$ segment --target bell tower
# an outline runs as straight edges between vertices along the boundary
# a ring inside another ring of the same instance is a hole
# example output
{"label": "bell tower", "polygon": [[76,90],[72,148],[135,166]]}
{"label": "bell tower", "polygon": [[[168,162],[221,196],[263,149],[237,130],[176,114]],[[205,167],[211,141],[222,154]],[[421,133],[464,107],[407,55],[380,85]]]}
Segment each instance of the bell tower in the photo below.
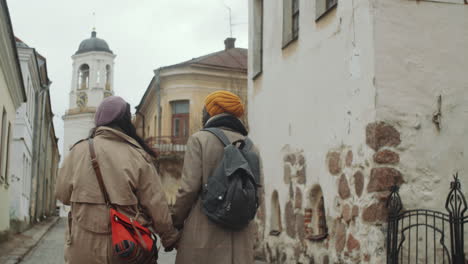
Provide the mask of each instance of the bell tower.
{"label": "bell tower", "polygon": [[109,47],[106,41],[97,37],[97,32],[93,30],[90,38],[86,39],[81,42],[77,51],[72,57],[73,62],[72,66],[73,70],[69,98],[69,108],[63,117],[65,130],[64,141],[64,156],[68,153],[71,146],[81,139],[88,137],[90,131],[94,126],[94,116],[98,106],[104,98],[114,94],[114,61],[116,56]]}

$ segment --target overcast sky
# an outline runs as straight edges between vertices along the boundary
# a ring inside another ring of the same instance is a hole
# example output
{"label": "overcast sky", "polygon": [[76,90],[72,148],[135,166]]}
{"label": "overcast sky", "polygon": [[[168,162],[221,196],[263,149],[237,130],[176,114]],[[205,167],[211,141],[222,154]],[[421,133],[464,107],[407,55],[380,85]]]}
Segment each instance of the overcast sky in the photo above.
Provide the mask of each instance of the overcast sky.
{"label": "overcast sky", "polygon": [[[60,150],[62,154],[63,132],[63,114],[68,108],[69,94],[71,87],[72,62],[71,57],[76,51],[81,41],[89,37],[95,23],[97,36],[106,40],[110,47],[117,56],[115,63],[115,93],[126,99],[134,107],[140,100],[153,75],[153,70],[162,66],[173,64],[223,49],[225,38],[229,36],[229,12],[225,5],[232,7],[233,34],[237,39],[236,46],[246,48],[248,44],[247,28],[248,18],[246,0],[88,0],[43,0],[39,1],[23,0],[7,0],[15,35],[47,58],[49,77],[52,81],[51,92],[52,105],[55,116],[54,121],[57,135],[60,139]],[[93,12],[97,14],[93,19]]]}

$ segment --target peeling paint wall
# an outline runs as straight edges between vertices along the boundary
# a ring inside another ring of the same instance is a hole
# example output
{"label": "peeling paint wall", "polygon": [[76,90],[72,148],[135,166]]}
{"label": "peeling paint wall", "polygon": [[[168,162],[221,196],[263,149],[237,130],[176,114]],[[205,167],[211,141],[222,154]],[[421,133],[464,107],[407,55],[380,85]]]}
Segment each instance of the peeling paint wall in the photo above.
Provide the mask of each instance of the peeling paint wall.
{"label": "peeling paint wall", "polygon": [[[462,174],[462,184],[468,188],[468,178],[463,173],[467,164],[463,154],[468,145],[468,126],[465,120],[468,80],[465,76],[468,62],[468,14],[468,5],[395,0],[368,0],[338,1],[338,8],[330,12],[322,19],[315,21],[315,1],[300,1],[300,24],[299,39],[282,49],[282,1],[263,1],[263,72],[253,80],[249,79],[249,116],[251,135],[261,152],[265,178],[265,214],[264,227],[260,227],[263,250],[262,255],[271,263],[347,263],[386,263],[385,243],[387,211],[385,206],[391,184],[400,184],[404,208],[429,208],[441,210],[448,192],[452,173],[458,169]],[[316,198],[319,188],[323,196],[327,237],[315,237],[318,223]],[[254,64],[252,55],[254,30],[250,26],[249,69]],[[250,2],[250,21],[253,21],[254,5]],[[271,205],[277,192],[279,208]],[[278,213],[281,218],[281,228],[276,227]]]}
{"label": "peeling paint wall", "polygon": [[[410,209],[419,208],[427,208],[445,212],[445,201],[449,191],[452,174],[459,171],[463,193],[468,197],[468,118],[468,80],[467,76],[468,62],[468,5],[464,5],[461,0],[456,4],[425,2],[373,0],[376,8],[374,28],[376,55],[376,79],[377,93],[376,97],[377,115],[380,120],[388,120],[401,132],[402,144],[397,148],[401,155],[401,162],[398,167],[404,175],[405,184],[403,184],[400,193],[405,207]],[[468,253],[468,244],[466,243],[464,251]],[[468,238],[468,229],[464,236]]]}
{"label": "peeling paint wall", "polygon": [[[373,198],[358,198],[354,193],[354,173],[359,170],[368,178],[371,165],[366,160],[373,155],[373,150],[366,146],[365,126],[375,120],[374,58],[372,12],[370,2],[361,0],[353,1],[339,1],[338,8],[315,23],[315,1],[300,1],[300,28],[299,39],[282,50],[282,1],[264,1],[264,18],[263,73],[249,84],[249,120],[251,128],[251,135],[261,151],[265,178],[266,223],[264,239],[266,259],[272,263],[308,263],[312,258],[318,263],[331,263],[346,259],[364,259],[364,252],[369,252],[377,262],[382,259],[375,257],[383,254],[383,234],[380,227],[373,224],[362,224],[358,216],[352,216],[347,220],[342,219],[343,206],[352,209],[355,203],[362,207],[373,202]],[[320,241],[312,241],[307,238],[304,231],[307,224],[310,204],[309,194],[316,184],[322,188],[328,236]],[[283,231],[276,235],[270,234],[271,228],[272,207],[270,203],[274,190],[278,192]],[[351,196],[345,202],[339,197],[338,186],[341,177],[346,177]],[[330,172],[328,167],[328,153],[337,152],[339,170]],[[369,226],[353,238],[347,237],[362,225]],[[362,250],[358,250],[354,240],[360,240]],[[250,7],[251,19],[253,12],[253,2]],[[349,251],[345,241],[350,241]],[[253,61],[250,55],[250,66]]]}

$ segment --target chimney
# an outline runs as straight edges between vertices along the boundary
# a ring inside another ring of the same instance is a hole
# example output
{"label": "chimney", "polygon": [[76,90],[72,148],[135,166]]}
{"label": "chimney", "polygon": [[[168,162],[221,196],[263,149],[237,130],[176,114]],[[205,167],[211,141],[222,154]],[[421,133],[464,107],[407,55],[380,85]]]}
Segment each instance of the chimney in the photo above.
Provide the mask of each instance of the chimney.
{"label": "chimney", "polygon": [[235,48],[235,44],[236,38],[228,37],[230,38],[226,38],[224,42],[225,46],[225,50],[227,50]]}

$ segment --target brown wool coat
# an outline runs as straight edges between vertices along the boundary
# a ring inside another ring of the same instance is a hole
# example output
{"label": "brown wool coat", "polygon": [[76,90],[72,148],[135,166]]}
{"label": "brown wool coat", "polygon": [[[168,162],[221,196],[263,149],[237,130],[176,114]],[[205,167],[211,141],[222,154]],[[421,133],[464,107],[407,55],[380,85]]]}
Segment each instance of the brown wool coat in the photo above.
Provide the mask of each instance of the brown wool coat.
{"label": "brown wool coat", "polygon": [[[106,127],[102,127],[97,130],[94,142],[98,161],[103,175],[103,179],[110,197],[111,202],[116,205],[118,210],[130,217],[134,217],[138,215],[137,220],[144,225],[152,228],[161,238],[162,245],[166,247],[171,246],[177,241],[178,232],[174,229],[160,179],[149,155],[144,152],[137,142],[120,131]],[[97,181],[92,165],[87,141],[82,141],[74,146],[64,161],[57,180],[56,193],[57,199],[67,205],[71,205],[66,235],[65,256],[66,263],[75,264],[92,264],[111,263],[111,257],[112,251],[109,214]]]}
{"label": "brown wool coat", "polygon": [[[176,264],[250,264],[254,262],[254,223],[252,222],[245,229],[235,232],[224,229],[211,222],[201,211],[200,194],[201,189],[222,158],[223,150],[223,145],[215,136],[208,132],[204,131],[200,131],[195,134],[188,140],[181,183],[177,196],[175,204],[172,208],[173,220],[176,226],[184,226],[177,253]],[[224,130],[231,142],[243,138],[243,135],[230,131]]]}

